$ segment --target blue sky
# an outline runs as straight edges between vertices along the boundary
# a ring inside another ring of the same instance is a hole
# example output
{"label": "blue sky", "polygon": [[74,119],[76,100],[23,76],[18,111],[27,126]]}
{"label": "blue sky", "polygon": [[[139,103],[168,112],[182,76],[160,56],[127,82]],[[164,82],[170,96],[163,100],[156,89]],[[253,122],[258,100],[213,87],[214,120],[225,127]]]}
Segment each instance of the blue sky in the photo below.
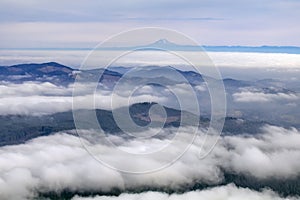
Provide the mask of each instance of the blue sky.
{"label": "blue sky", "polygon": [[230,0],[194,0],[188,1],[180,0],[163,0],[159,1],[151,0],[124,0],[120,1],[114,0],[107,1],[65,0],[56,1],[50,0],[1,0],[0,5],[0,48],[57,48],[92,47],[113,34],[133,28],[154,26],[173,29],[181,32],[195,39],[201,45],[243,45],[252,46],[269,45],[292,46],[300,46],[300,28],[299,24],[300,18],[300,1],[294,0],[246,0],[242,1]]}

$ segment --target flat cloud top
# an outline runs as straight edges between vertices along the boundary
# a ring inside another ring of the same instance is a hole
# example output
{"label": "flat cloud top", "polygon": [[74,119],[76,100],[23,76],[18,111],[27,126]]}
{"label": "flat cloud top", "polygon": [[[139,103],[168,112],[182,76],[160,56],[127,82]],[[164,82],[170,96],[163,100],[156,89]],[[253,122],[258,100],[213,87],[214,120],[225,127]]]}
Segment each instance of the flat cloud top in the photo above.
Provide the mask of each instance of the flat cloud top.
{"label": "flat cloud top", "polygon": [[[250,68],[269,68],[276,69],[281,68],[299,71],[300,69],[300,54],[267,53],[227,52],[206,52],[214,64],[218,67]],[[55,61],[70,66],[80,67],[80,63],[82,63],[90,51],[77,51],[71,50],[41,51],[11,50],[0,50],[0,65],[12,65],[22,63],[41,63],[47,61]],[[181,66],[189,64],[181,58],[176,56],[173,54],[165,52],[153,51],[140,51],[132,53],[120,58],[114,63],[118,66],[147,65],[168,65]],[[106,55],[110,52],[104,52],[102,55],[100,51],[98,58],[89,58],[89,65],[95,65],[90,67],[98,67],[102,65],[110,63]],[[186,52],[176,52],[181,56],[185,57],[185,55],[195,56],[195,57],[199,56],[199,52]]]}

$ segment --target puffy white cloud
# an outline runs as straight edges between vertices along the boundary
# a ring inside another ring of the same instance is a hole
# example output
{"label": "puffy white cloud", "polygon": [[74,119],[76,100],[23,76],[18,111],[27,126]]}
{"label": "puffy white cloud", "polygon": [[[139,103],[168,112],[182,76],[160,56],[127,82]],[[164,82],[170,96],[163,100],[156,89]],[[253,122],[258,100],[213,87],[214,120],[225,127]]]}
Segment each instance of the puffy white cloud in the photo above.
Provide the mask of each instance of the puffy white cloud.
{"label": "puffy white cloud", "polygon": [[[110,91],[104,87],[97,89],[95,93],[89,84],[86,85],[82,84],[76,84],[76,96],[72,97],[74,85],[72,83],[67,87],[59,86],[46,82],[42,83],[34,82],[26,82],[22,84],[5,83],[0,85],[0,111],[1,115],[17,114],[24,115],[41,115],[50,114],[72,110],[72,103],[77,101],[77,105],[76,109],[93,109],[93,108],[109,110],[119,108],[124,106],[128,106],[128,103],[132,104],[142,102],[149,102],[149,101],[161,103],[166,102],[166,97],[160,97],[160,95],[152,95],[148,92],[137,95],[131,96],[129,103],[127,97],[123,96],[122,92],[125,92],[125,90],[118,93]],[[112,96],[115,103],[111,104]]]}
{"label": "puffy white cloud", "polygon": [[[1,199],[25,199],[25,197],[34,195],[34,189],[39,188],[40,192],[52,190],[53,191],[60,191],[64,188],[70,188],[71,190],[90,189],[95,189],[107,190],[114,186],[122,188],[122,179],[120,174],[104,167],[99,167],[91,157],[83,150],[77,137],[58,134],[52,137],[48,137],[40,138],[27,144],[1,148],[0,154],[1,166],[0,179],[2,179],[0,190],[0,195]],[[111,180],[106,179],[110,176]]]}
{"label": "puffy white cloud", "polygon": [[57,96],[72,95],[72,84],[68,87],[58,86],[53,84],[49,82],[26,82],[22,84],[7,83],[3,83],[0,85],[0,89],[1,97],[5,97],[24,96],[31,96],[35,95],[46,96]]}
{"label": "puffy white cloud", "polygon": [[296,160],[300,160],[300,154],[299,141],[300,135],[298,130],[294,128],[288,129],[272,126],[267,126],[263,128],[265,134],[261,135],[256,138],[230,137],[226,137],[227,142],[234,145],[235,149],[232,154],[228,163],[228,168],[240,173],[249,173],[253,176],[261,179],[273,177],[280,178],[290,178],[299,175],[300,171],[300,163]]}
{"label": "puffy white cloud", "polygon": [[[72,102],[75,109],[91,109],[95,108],[100,109],[110,110],[131,105],[136,103],[147,102],[154,102],[159,103],[165,106],[180,109],[180,103],[186,105],[184,110],[189,110],[190,112],[194,112],[194,104],[190,104],[189,101],[197,96],[196,95],[207,91],[203,84],[195,87],[196,91],[192,90],[188,84],[179,84],[167,86],[166,88],[162,88],[149,85],[139,86],[125,84],[121,86],[121,88],[113,90],[100,83],[95,91],[95,86],[91,83],[76,83],[76,91],[74,94],[73,92],[75,84],[70,84],[66,86],[55,85],[49,82],[25,82],[21,84],[17,84],[6,82],[2,82],[0,85],[0,115],[18,114],[19,115],[43,115],[72,110]],[[202,101],[201,105],[206,102]]]}
{"label": "puffy white cloud", "polygon": [[[96,161],[83,147],[81,142],[88,145],[92,152],[102,156],[116,167],[126,165],[135,169],[136,165],[151,167],[173,156],[174,152],[178,152],[179,145],[171,148],[166,157],[153,158],[145,157],[141,154],[141,160],[131,160],[132,157],[126,157],[115,153],[115,147],[106,146],[102,143],[90,144],[84,139],[80,142],[79,138],[72,135],[61,133],[45,137],[39,137],[25,144],[2,147],[0,149],[0,199],[22,199],[34,196],[37,191],[42,192],[53,191],[57,192],[67,189],[73,191],[108,191],[114,187],[124,191],[145,186],[169,188],[173,189],[180,188],[184,185],[191,185],[196,181],[207,183],[220,183],[223,177],[221,168],[229,171],[233,171],[244,174],[250,174],[258,179],[275,178],[292,178],[300,174],[300,132],[296,129],[287,129],[271,126],[266,126],[262,129],[262,133],[255,137],[233,136],[222,137],[211,153],[203,159],[199,159],[199,152],[204,140],[203,134],[199,131],[199,136],[184,155],[172,165],[157,172],[137,175],[124,174],[114,170]],[[116,136],[109,136],[108,140],[115,141],[118,148],[128,152],[143,153],[158,149],[162,146],[169,143],[172,138],[149,138],[129,140]],[[205,198],[204,194],[211,198],[216,191],[224,191],[224,198],[231,198],[231,194],[238,195],[239,190],[231,186],[215,190],[185,194],[188,199],[193,194],[197,197]],[[179,134],[181,144],[185,144],[192,129],[185,127]],[[241,189],[243,194],[256,195],[260,194],[246,189]],[[177,130],[175,129],[164,129],[167,135]],[[207,150],[210,146],[210,142],[205,142],[203,148]],[[213,140],[213,136],[207,136],[207,140]],[[233,189],[233,193],[226,190]],[[172,194],[169,198],[175,198]],[[167,194],[159,194],[164,196]]]}
{"label": "puffy white cloud", "polygon": [[269,102],[279,100],[284,100],[291,101],[298,100],[299,98],[299,96],[295,94],[291,93],[281,93],[283,92],[275,93],[269,93],[259,92],[245,91],[241,91],[243,92],[238,92],[233,94],[234,101],[239,102]]}
{"label": "puffy white cloud", "polygon": [[246,188],[239,188],[232,184],[228,184],[230,185],[216,187],[200,191],[193,191],[181,194],[169,194],[158,192],[147,192],[135,194],[130,194],[124,193],[119,196],[104,196],[88,197],[84,197],[76,196],[71,200],[133,200],[131,199],[140,200],[153,200],[151,199],[160,200],[187,200],[185,199],[192,200],[221,200],[219,199],[225,200],[240,199],[251,200],[255,199],[256,200],[279,200],[288,199],[286,200],[298,199],[291,197],[287,198],[283,198],[278,195],[272,191],[268,190],[264,190],[261,192],[254,191]]}
{"label": "puffy white cloud", "polygon": [[[69,96],[39,96],[17,97],[8,97],[0,98],[0,109],[1,115],[17,114],[18,115],[43,115],[50,114],[72,110],[72,102],[75,101],[80,105],[75,108],[78,109],[102,109],[109,110],[119,108],[124,106],[128,106],[127,99],[117,95],[114,96],[114,101],[117,102],[113,108],[110,102],[111,102],[111,95],[95,94],[97,95],[89,95],[73,97]],[[131,97],[131,104],[142,102],[163,102],[165,98],[161,98],[149,95],[140,95],[142,96]],[[95,99],[95,104],[91,100]]]}

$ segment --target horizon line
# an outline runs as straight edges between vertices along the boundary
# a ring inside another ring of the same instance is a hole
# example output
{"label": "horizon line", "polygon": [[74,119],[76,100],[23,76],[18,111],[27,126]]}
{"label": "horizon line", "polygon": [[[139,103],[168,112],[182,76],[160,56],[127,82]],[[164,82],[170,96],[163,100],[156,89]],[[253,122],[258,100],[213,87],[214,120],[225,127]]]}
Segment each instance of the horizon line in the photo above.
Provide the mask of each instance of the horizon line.
{"label": "horizon line", "polygon": [[[266,45],[256,46],[228,45],[205,45],[199,46],[177,45],[175,44],[170,47],[166,46],[168,48],[165,50],[176,51],[201,51],[203,50],[209,52],[220,52],[253,53],[275,53],[296,54],[300,54],[300,46],[270,46]],[[87,47],[29,47],[7,48],[0,48],[1,51],[90,51],[94,50],[101,51],[107,51],[130,50],[134,50],[131,48],[142,48],[146,48],[141,50],[150,50],[155,51],[164,50],[162,46],[151,46],[152,44],[148,45],[132,47],[103,47],[98,49]]]}

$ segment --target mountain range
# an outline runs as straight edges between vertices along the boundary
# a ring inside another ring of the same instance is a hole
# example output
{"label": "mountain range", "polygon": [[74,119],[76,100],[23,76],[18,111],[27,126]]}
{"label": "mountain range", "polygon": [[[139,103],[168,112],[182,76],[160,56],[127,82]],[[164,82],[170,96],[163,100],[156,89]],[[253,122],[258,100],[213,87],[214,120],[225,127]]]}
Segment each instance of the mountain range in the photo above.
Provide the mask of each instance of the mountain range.
{"label": "mountain range", "polygon": [[[202,46],[195,44],[185,45],[187,44],[178,44],[163,38],[151,43],[143,45],[133,46],[121,46],[118,44],[100,47],[97,48],[97,50],[102,50],[115,51],[113,50],[122,51],[135,49],[144,50],[151,50],[153,51],[167,49],[165,50],[178,51],[196,51],[219,52],[239,52],[262,53],[273,53],[296,54],[300,54],[300,47],[296,46],[266,46],[268,45],[260,46],[222,46],[202,45]],[[75,50],[90,51],[94,49],[89,48],[31,48],[18,48],[16,49],[8,49],[11,50]],[[7,48],[3,50],[8,50]]]}
{"label": "mountain range", "polygon": [[[0,66],[0,81],[15,83],[22,83],[28,81],[45,82],[49,82],[58,85],[66,85],[70,84],[74,82],[77,76],[82,77],[82,79],[87,78],[93,80],[100,77],[97,76],[102,73],[102,76],[99,80],[103,82],[107,81],[109,82],[118,80],[132,68],[128,67],[117,66],[111,67],[107,69],[101,69],[103,68],[88,70],[81,70],[70,67],[54,62],[49,62],[38,64],[34,63],[13,65],[11,66]],[[167,66],[163,67],[153,66],[147,66],[134,71],[135,78],[144,78],[144,77],[151,78],[164,77],[168,79],[168,82],[174,84],[177,80],[168,75],[170,69],[175,70],[184,76],[185,78],[190,84],[197,85],[204,82],[203,75],[193,71],[184,71]],[[259,84],[259,81],[253,82],[225,78],[223,81],[225,86],[232,87],[249,86]],[[274,81],[277,84],[276,80],[268,80],[268,82]],[[209,76],[204,78],[210,78]],[[138,79],[134,80],[138,82]]]}
{"label": "mountain range", "polygon": [[[170,85],[181,84],[180,80],[177,80],[168,74],[170,68],[184,76],[188,82],[195,88],[204,84],[204,76],[193,71],[184,71],[173,68],[171,66],[163,67],[152,66],[142,67],[133,74],[127,76],[127,72],[132,69],[120,66],[107,69],[81,70],[76,69],[54,62],[38,64],[24,64],[0,67],[0,81],[4,84],[10,83],[21,84],[28,81],[37,83],[44,82],[49,82],[57,85],[66,87],[74,82],[76,78],[80,78],[90,80],[97,80],[111,90],[121,77],[125,77],[128,84],[138,85],[143,83],[145,78],[155,81],[159,80],[166,85]],[[252,110],[253,106],[259,106],[259,104],[245,104],[235,102],[231,95],[241,91],[241,88],[249,88],[264,95],[277,95],[278,93],[282,95],[297,94],[293,90],[284,87],[284,83],[277,80],[271,80],[246,81],[227,78],[222,80],[226,88],[228,109],[223,130],[224,134],[233,134],[246,133],[253,134],[259,132],[259,128],[265,124],[272,124],[290,127],[288,126],[300,127],[297,118],[299,114],[296,109],[291,110],[290,107],[280,106],[282,103],[265,104],[261,105],[261,109]],[[3,115],[0,116],[0,146],[10,144],[21,143],[38,136],[50,134],[54,132],[73,129],[75,128],[71,111],[67,111],[43,116]],[[153,103],[144,102],[134,104],[129,108],[132,118],[137,124],[146,125],[149,123],[149,110]],[[111,110],[97,109],[97,117],[102,116],[99,121],[102,125],[104,130],[113,134],[120,133],[120,129],[114,120]],[[210,105],[206,104],[209,99],[209,92],[201,92],[198,100],[204,104],[201,111],[200,125],[206,128],[210,120],[209,109]],[[168,113],[166,126],[179,126],[181,117],[181,111],[173,107],[163,106]],[[184,111],[184,116],[192,116],[193,114]],[[99,73],[103,73],[99,81],[97,78]],[[236,113],[242,113],[242,116],[236,116]],[[159,86],[153,85],[159,91]],[[288,117],[283,113],[290,113]],[[278,83],[281,83],[281,87],[278,87]],[[272,114],[268,112],[272,109]]]}

